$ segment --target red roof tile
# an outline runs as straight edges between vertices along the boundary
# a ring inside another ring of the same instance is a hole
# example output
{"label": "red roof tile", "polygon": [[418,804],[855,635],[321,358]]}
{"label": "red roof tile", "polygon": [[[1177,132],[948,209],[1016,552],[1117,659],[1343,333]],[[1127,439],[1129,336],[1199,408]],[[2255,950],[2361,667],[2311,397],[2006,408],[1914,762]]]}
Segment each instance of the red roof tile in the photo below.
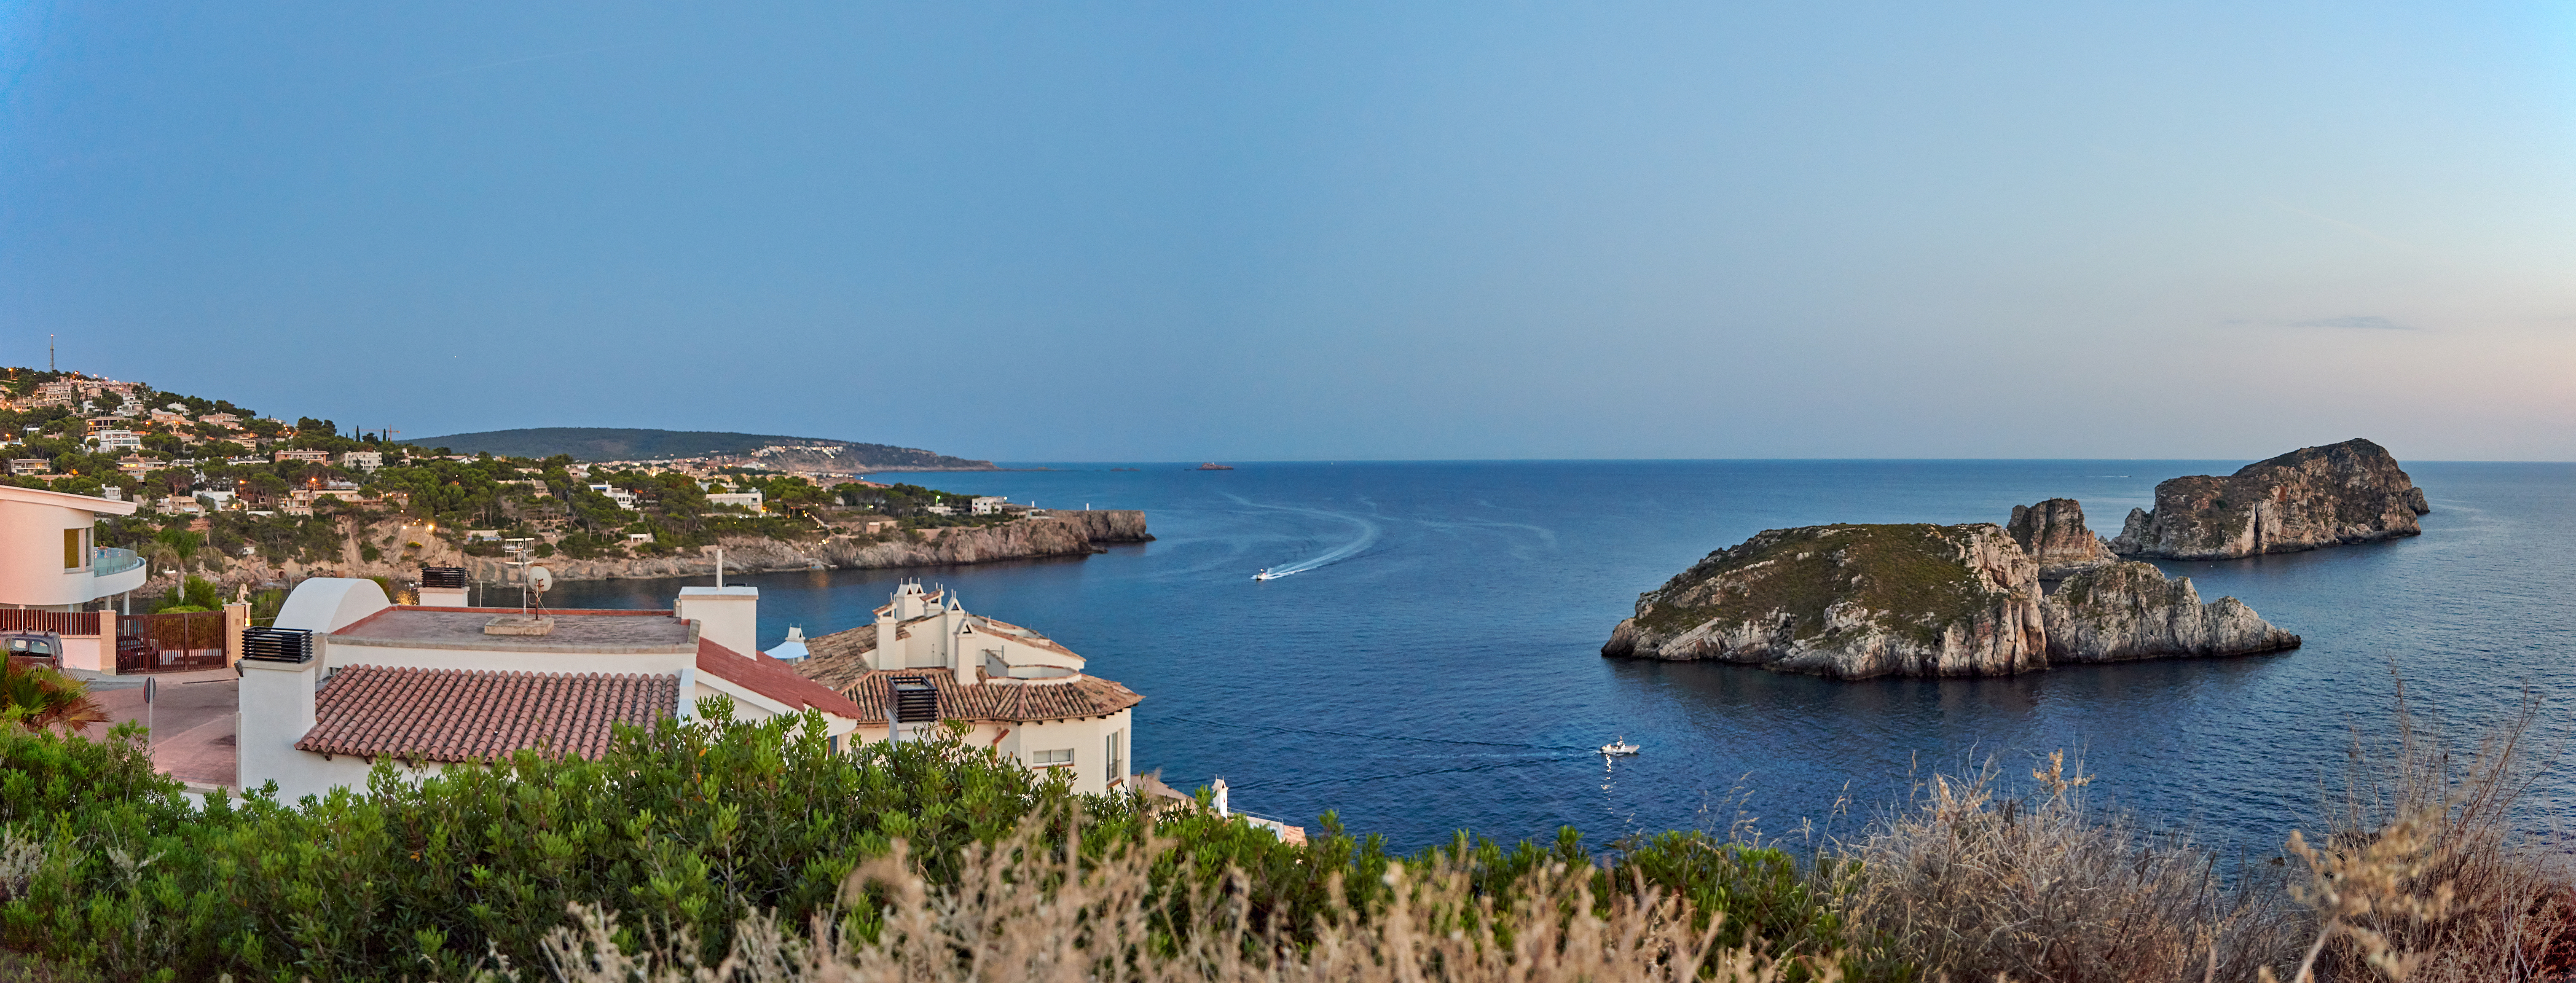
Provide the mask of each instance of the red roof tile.
{"label": "red roof tile", "polygon": [[793,710],[812,708],[828,714],[854,719],[861,717],[861,708],[839,692],[801,676],[787,663],[764,654],[743,655],[701,638],[695,662],[699,670],[719,677],[786,704]]}
{"label": "red roof tile", "polygon": [[1104,716],[1140,704],[1143,698],[1119,683],[1085,675],[1066,680],[986,681],[960,688],[949,669],[914,669],[869,671],[841,689],[859,706],[861,722],[883,725],[891,702],[891,679],[919,679],[936,687],[941,718],[974,721],[1024,721],[1057,720]]}
{"label": "red roof tile", "polygon": [[548,673],[434,669],[356,665],[339,668],[317,696],[317,724],[295,746],[302,751],[443,762],[489,760],[524,748],[594,759],[608,748],[614,722],[645,726],[675,712],[679,695],[677,675]]}

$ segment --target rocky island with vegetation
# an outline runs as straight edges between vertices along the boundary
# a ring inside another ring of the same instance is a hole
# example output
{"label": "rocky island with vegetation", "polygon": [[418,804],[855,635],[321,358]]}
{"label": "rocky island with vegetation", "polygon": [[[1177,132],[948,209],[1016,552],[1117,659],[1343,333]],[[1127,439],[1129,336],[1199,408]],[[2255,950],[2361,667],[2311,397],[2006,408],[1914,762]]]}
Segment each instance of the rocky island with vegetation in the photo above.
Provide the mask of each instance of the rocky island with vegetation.
{"label": "rocky island with vegetation", "polygon": [[2372,441],[2357,438],[2336,444],[2305,448],[2246,466],[2229,476],[2181,476],[2156,485],[2153,510],[2134,509],[2109,548],[2124,556],[2175,559],[2224,559],[2301,551],[2420,535],[2417,518],[2431,511],[2425,496],[2389,452]]}
{"label": "rocky island with vegetation", "polygon": [[1638,601],[1635,615],[1619,623],[1602,652],[1605,656],[1736,663],[1843,679],[2011,675],[2060,664],[2187,656],[2242,655],[2296,648],[2299,636],[2274,627],[2232,596],[2204,604],[2187,578],[2168,578],[2150,563],[2121,561],[2101,545],[2072,498],[2015,507],[2010,523],[1830,525],[1764,531],[1737,546],[1715,552]]}

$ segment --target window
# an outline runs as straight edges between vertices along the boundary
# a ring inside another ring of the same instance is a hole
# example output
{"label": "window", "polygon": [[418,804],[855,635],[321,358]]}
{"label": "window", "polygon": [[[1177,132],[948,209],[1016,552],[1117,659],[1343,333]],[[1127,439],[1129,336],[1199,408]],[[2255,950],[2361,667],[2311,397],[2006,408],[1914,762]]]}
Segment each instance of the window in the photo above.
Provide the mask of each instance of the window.
{"label": "window", "polygon": [[1072,766],[1074,762],[1074,749],[1036,750],[1031,753],[1030,762],[1031,767],[1043,768]]}
{"label": "window", "polygon": [[1109,733],[1106,738],[1106,759],[1109,765],[1108,769],[1107,780],[1113,784],[1123,781],[1125,776],[1124,767],[1125,758],[1122,746],[1126,732],[1122,729]]}
{"label": "window", "polygon": [[90,538],[93,530],[86,528],[63,530],[64,570],[76,570],[85,569],[90,566]]}

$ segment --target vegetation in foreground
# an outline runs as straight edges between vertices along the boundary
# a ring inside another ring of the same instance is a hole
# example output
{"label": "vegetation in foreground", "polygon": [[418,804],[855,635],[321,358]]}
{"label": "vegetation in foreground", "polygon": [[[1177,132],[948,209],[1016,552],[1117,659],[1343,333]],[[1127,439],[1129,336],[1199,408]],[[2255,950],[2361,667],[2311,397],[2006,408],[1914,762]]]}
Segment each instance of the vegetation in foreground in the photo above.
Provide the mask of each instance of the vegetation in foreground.
{"label": "vegetation in foreground", "polygon": [[1304,847],[1186,806],[1159,811],[1130,797],[1080,797],[984,750],[938,741],[836,755],[811,721],[733,722],[723,701],[709,701],[706,719],[627,731],[600,761],[520,757],[413,781],[381,767],[368,788],[289,804],[258,794],[194,806],[150,766],[130,724],[100,740],[0,725],[0,940],[23,968],[67,979],[1008,980],[1807,980],[2544,979],[2570,971],[2576,880],[2509,823],[2528,784],[2523,720],[2474,754],[2451,755],[2400,720],[2389,754],[2356,754],[2344,797],[2280,856],[2225,870],[2215,853],[2086,804],[2086,778],[2058,757],[2017,786],[1995,769],[1933,779],[1914,803],[1805,858],[1745,838],[1681,831],[1589,849],[1575,832],[1511,847],[1468,837],[1404,858],[1326,818]]}

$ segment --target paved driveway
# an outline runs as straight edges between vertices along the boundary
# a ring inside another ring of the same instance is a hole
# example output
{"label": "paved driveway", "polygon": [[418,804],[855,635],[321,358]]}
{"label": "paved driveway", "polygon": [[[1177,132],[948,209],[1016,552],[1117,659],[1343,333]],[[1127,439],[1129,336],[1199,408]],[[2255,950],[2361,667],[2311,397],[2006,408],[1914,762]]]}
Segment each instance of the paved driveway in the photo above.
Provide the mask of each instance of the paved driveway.
{"label": "paved driveway", "polygon": [[[235,732],[238,680],[234,669],[162,674],[156,678],[155,698],[149,712],[151,754],[157,769],[185,781],[228,786],[236,785],[237,767]],[[147,720],[142,676],[91,677],[89,684],[93,697],[110,715],[110,724],[95,725],[89,733],[98,736],[115,723]]]}

